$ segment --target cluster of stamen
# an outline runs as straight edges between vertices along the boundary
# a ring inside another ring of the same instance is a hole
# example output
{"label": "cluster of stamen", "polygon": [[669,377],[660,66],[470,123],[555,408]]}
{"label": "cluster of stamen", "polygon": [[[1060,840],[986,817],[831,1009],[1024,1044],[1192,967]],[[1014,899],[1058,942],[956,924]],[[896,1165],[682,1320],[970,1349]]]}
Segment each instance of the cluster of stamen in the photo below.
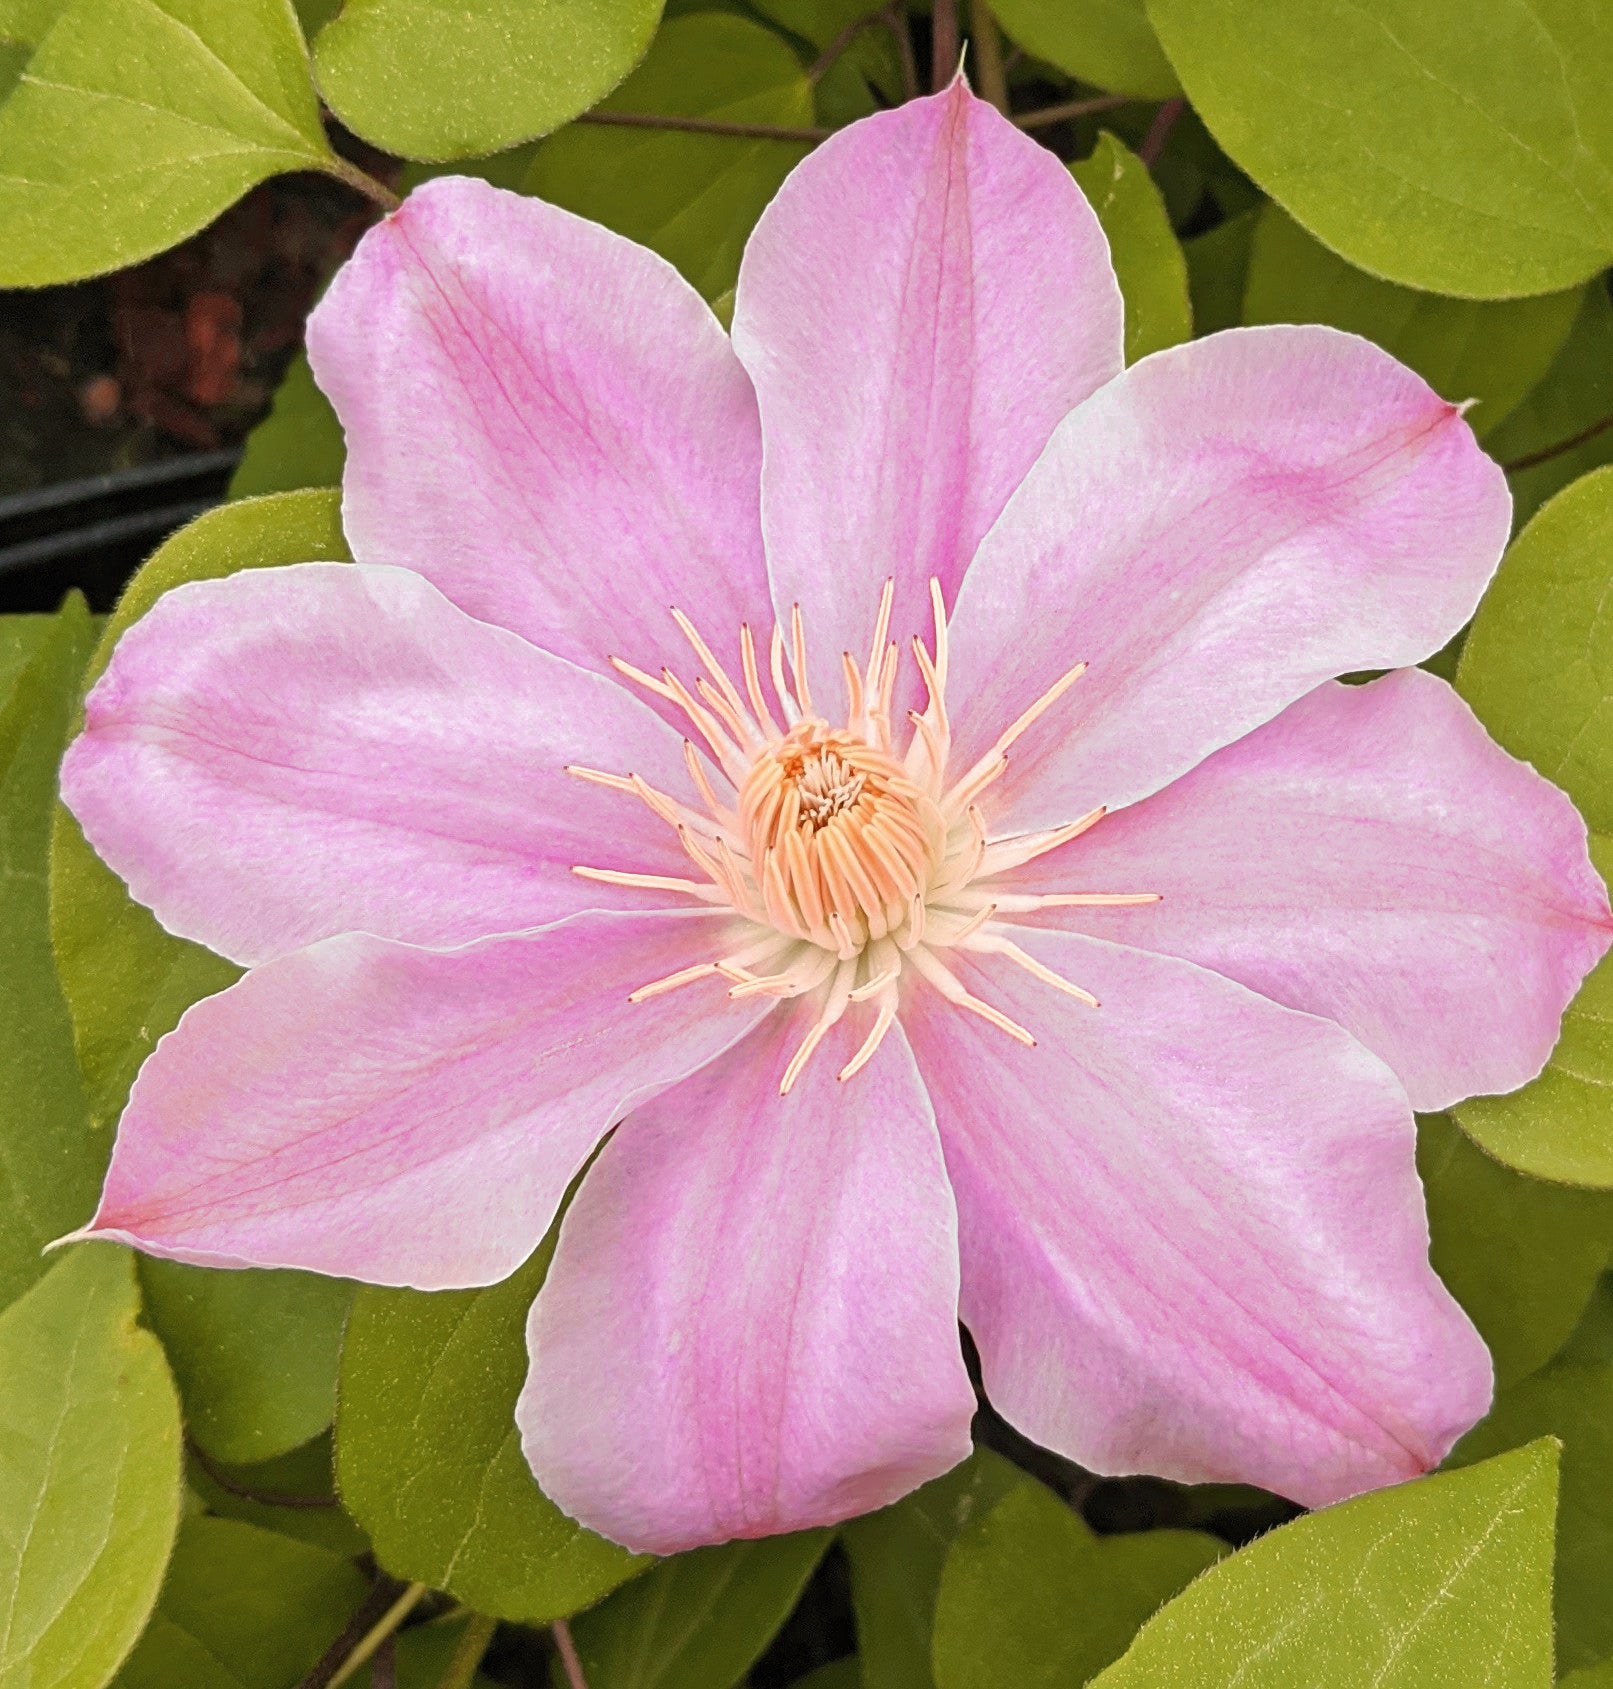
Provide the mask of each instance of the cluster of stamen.
{"label": "cluster of stamen", "polygon": [[788,632],[775,627],[768,654],[769,700],[752,631],[740,627],[741,685],[729,675],[686,615],[671,612],[705,671],[690,688],[668,669],[657,677],[613,656],[617,671],[685,716],[698,737],[685,740],[685,759],[698,807],[658,790],[639,777],[572,766],[568,774],[633,795],[675,831],[699,879],[576,866],[584,878],[675,895],[731,911],[742,923],[728,951],[636,989],[634,1003],[710,978],[726,980],[730,997],[791,998],[817,992],[820,1013],[780,1082],[787,1093],[819,1043],[854,1004],[872,1004],[875,1014],[865,1040],[838,1076],[847,1080],[871,1059],[897,1016],[900,989],[909,973],[1026,1045],[1036,1042],[1029,1030],[968,990],[942,957],[949,950],[996,954],[1094,1008],[1097,998],[1041,964],[1014,941],[997,917],[1061,905],[1123,905],[1156,901],[1157,893],[1015,895],[988,882],[1070,841],[1102,819],[1101,807],[1054,830],[992,837],[979,800],[1007,769],[1009,748],[1078,680],[1086,665],[1077,663],[1003,731],[988,752],[953,779],[948,767],[953,738],[946,708],[947,632],[939,584],[931,582],[935,651],[915,637],[912,651],[929,696],[924,710],[908,712],[911,734],[902,752],[895,747],[891,716],[900,652],[888,635],[894,586],[886,582],[866,665],[842,655],[847,704],[845,726],[833,727],[815,708],[807,674],[805,628],[797,607]]}

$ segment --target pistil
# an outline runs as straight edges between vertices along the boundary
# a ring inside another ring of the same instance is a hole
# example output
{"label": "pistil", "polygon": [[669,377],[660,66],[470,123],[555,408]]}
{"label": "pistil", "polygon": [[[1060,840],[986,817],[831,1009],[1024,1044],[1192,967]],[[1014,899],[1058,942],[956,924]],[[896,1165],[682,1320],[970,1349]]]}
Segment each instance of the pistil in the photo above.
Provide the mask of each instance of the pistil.
{"label": "pistil", "polygon": [[967,989],[940,955],[948,950],[1001,957],[1095,1009],[1096,997],[1037,961],[1000,926],[998,917],[1060,906],[1126,906],[1158,901],[1158,892],[1017,894],[982,883],[1073,841],[1103,818],[1101,807],[1058,828],[993,838],[979,800],[1006,770],[1012,745],[1074,686],[1087,666],[1077,662],[1025,710],[959,778],[947,778],[953,733],[945,702],[948,629],[939,583],[931,581],[934,651],[915,638],[912,653],[928,694],[925,709],[908,713],[912,737],[900,753],[892,743],[891,717],[900,648],[888,639],[895,583],[883,588],[866,664],[843,652],[846,722],[837,728],[816,711],[807,675],[807,631],[798,605],[772,634],[768,650],[769,701],[752,629],[740,627],[741,688],[685,613],[671,612],[704,672],[689,687],[667,668],[657,677],[614,655],[617,673],[686,716],[695,734],[683,744],[695,805],[652,787],[639,776],[570,766],[572,776],[632,796],[675,833],[701,879],[577,865],[573,872],[597,882],[666,893],[731,912],[739,925],[730,951],[648,983],[629,994],[633,1003],[714,978],[726,980],[732,998],[820,996],[818,1016],[782,1075],[781,1090],[787,1093],[820,1043],[852,1006],[871,1004],[875,1014],[864,1041],[838,1076],[848,1080],[871,1060],[896,1019],[909,970],[950,1002],[1031,1047],[1033,1033]]}

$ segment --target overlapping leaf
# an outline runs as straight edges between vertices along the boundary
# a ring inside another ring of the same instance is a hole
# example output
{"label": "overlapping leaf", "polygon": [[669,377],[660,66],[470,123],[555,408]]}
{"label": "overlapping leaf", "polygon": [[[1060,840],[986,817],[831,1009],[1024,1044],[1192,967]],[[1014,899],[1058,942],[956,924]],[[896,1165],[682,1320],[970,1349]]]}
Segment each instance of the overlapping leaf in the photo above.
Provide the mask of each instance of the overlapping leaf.
{"label": "overlapping leaf", "polygon": [[279,172],[340,167],[324,136],[300,30],[289,0],[70,0],[30,54],[0,115],[0,286],[34,286],[73,279],[130,264],[177,242],[207,223],[255,184]]}
{"label": "overlapping leaf", "polygon": [[157,1341],[136,1323],[138,1300],[132,1256],[119,1247],[79,1245],[0,1318],[0,1689],[101,1689],[135,1641],[156,1599],[178,1522],[180,1503],[180,1424],[177,1398]]}
{"label": "overlapping leaf", "polygon": [[355,1298],[342,1355],[337,1426],[337,1471],[342,1498],[369,1534],[380,1562],[397,1575],[448,1589],[475,1610],[514,1620],[541,1622],[576,1612],[631,1576],[644,1562],[594,1535],[560,1512],[539,1490],[521,1452],[513,1411],[526,1371],[525,1321],[552,1254],[552,1239],[513,1277],[488,1289],[437,1293],[365,1288]]}
{"label": "overlapping leaf", "polygon": [[1285,1525],[1213,1568],[1145,1625],[1127,1653],[1095,1681],[1106,1689],[1293,1689],[1302,1684],[1332,1689],[1548,1689],[1553,1680],[1551,1616],[1552,1536],[1557,1484],[1557,1447],[1544,1440],[1472,1468],[1371,1494]]}
{"label": "overlapping leaf", "polygon": [[1613,34],[1602,9],[1579,0],[1312,0],[1148,0],[1148,14],[1194,105],[1226,151],[1307,229],[1359,267],[1410,286],[1478,298],[1514,297],[1568,287],[1606,267],[1613,256]]}

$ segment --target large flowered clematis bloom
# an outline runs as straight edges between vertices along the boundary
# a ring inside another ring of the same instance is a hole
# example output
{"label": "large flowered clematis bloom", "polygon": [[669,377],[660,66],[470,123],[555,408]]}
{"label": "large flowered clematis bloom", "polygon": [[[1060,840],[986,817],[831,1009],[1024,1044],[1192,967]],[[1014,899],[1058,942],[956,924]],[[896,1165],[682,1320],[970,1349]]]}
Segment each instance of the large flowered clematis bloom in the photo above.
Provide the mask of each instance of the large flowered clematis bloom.
{"label": "large flowered clematis bloom", "polygon": [[1255,1482],[1315,1505],[1428,1469],[1488,1404],[1485,1349],[1430,1269],[1411,1110],[1522,1084],[1543,1066],[1571,993],[1610,942],[1609,908],[1568,800],[1495,746],[1444,682],[1412,669],[1357,687],[1331,677],[1425,658],[1470,616],[1507,538],[1509,494],[1458,411],[1380,349],[1315,326],[1227,332],[1121,368],[1121,303],[1099,226],[1063,166],[959,86],[838,133],[790,177],[747,247],[730,338],[667,264],[592,224],[467,179],[433,181],[367,236],[309,325],[313,365],[348,434],[344,516],[357,564],[310,563],[178,588],[123,638],[64,765],[64,795],[96,848],[168,927],[250,967],[238,985],[192,1008],[134,1085],[93,1232],[187,1262],[292,1266],[426,1288],[492,1283],[528,1256],[594,1150],[530,1321],[531,1372],[517,1415],[536,1477],[568,1512],[619,1542],[656,1551],[832,1521],[887,1502],[965,1455],[974,1403],[956,1332],[962,1315],[996,1407],[1027,1434],[1096,1470]]}

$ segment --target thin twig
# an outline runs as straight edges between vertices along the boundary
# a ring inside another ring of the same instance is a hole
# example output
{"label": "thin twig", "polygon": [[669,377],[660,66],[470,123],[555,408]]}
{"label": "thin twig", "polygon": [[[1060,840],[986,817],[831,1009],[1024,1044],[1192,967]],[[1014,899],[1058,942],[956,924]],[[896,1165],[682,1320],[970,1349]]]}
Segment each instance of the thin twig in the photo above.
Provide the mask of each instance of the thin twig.
{"label": "thin twig", "polygon": [[1139,149],[1138,157],[1150,170],[1162,154],[1171,133],[1186,107],[1185,97],[1177,96],[1165,101],[1154,117]]}
{"label": "thin twig", "polygon": [[960,41],[957,8],[957,0],[932,0],[932,45],[931,78],[932,92],[939,93],[949,86],[959,71]]}
{"label": "thin twig", "polygon": [[375,1582],[344,1628],[298,1685],[298,1689],[327,1689],[353,1648],[368,1634],[379,1619],[390,1609],[406,1586],[383,1574]]}
{"label": "thin twig", "polygon": [[474,1613],[459,1641],[439,1689],[469,1689],[495,1632],[497,1621],[490,1616]]}
{"label": "thin twig", "polygon": [[569,1689],[588,1689],[586,1677],[567,1622],[563,1619],[553,1622],[551,1630],[566,1676]]}
{"label": "thin twig", "polygon": [[1014,115],[1012,121],[1020,128],[1030,130],[1110,110],[1132,102],[1130,95],[1110,94],[1077,100]]}
{"label": "thin twig", "polygon": [[189,1452],[209,1479],[228,1494],[262,1505],[294,1509],[323,1509],[337,1507],[340,1503],[333,1497],[311,1496],[287,1492],[254,1490],[235,1481],[224,1472],[188,1432],[186,1441]]}
{"label": "thin twig", "polygon": [[833,133],[832,129],[817,127],[794,127],[734,122],[677,115],[595,110],[581,114],[575,121],[591,124],[689,132],[755,139],[766,139],[814,143],[826,139]]}
{"label": "thin twig", "polygon": [[1008,92],[1001,37],[987,0],[970,0],[970,30],[980,94],[1005,115],[1009,109]]}
{"label": "thin twig", "polygon": [[325,173],[343,182],[368,198],[385,213],[396,211],[402,203],[399,197],[382,183],[345,159],[334,157],[322,167]]}
{"label": "thin twig", "polygon": [[403,1591],[370,1630],[352,1649],[328,1681],[328,1689],[337,1689],[357,1672],[393,1634],[412,1609],[427,1592],[427,1585],[414,1582]]}
{"label": "thin twig", "polygon": [[848,22],[823,50],[807,71],[807,80],[815,87],[863,31],[882,22],[890,9],[888,5]]}
{"label": "thin twig", "polygon": [[1613,427],[1613,414],[1603,418],[1572,436],[1546,447],[1505,462],[1502,466],[1505,472],[1510,474],[1531,468],[1574,449],[1598,436]]}
{"label": "thin twig", "polygon": [[904,0],[891,0],[891,4],[886,7],[882,16],[896,43],[900,62],[904,102],[919,97],[921,87],[911,34],[906,18]]}

